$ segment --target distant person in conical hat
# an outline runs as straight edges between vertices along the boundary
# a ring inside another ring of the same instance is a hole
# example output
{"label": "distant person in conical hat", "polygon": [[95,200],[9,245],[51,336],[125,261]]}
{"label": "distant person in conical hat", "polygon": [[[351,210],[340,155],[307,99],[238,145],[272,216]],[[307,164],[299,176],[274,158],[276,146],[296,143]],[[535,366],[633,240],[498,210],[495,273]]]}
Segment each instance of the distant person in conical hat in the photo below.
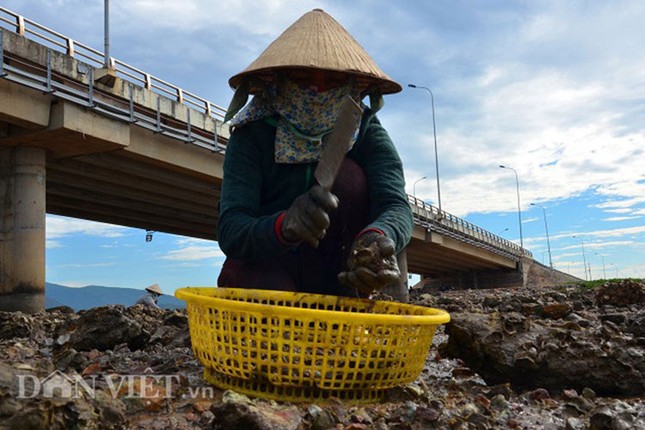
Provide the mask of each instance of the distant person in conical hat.
{"label": "distant person in conical hat", "polygon": [[154,284],[145,288],[147,293],[140,298],[135,302],[135,305],[141,304],[159,309],[158,302],[159,297],[163,295],[162,291],[158,284]]}
{"label": "distant person in conical hat", "polygon": [[[396,256],[409,242],[412,228],[412,214],[404,188],[404,178],[401,160],[388,134],[375,115],[383,105],[383,95],[401,91],[401,86],[384,73],[351,35],[332,17],[320,9],[315,9],[303,15],[273,42],[246,69],[230,78],[229,83],[235,92],[224,121],[230,120],[231,134],[226,151],[218,227],[218,242],[227,257],[218,280],[218,286],[284,290],[348,296],[363,296],[399,282],[401,276]],[[331,191],[316,183],[314,173],[323,147],[337,119],[340,105],[349,95],[364,110]],[[369,106],[362,103],[369,97]]]}

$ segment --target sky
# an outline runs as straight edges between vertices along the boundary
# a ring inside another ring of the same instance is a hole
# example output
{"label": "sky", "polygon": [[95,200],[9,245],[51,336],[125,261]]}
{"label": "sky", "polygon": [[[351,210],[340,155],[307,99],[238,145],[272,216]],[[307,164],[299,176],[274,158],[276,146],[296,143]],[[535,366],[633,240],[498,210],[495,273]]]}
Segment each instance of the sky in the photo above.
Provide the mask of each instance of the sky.
{"label": "sky", "polygon": [[[407,192],[437,206],[437,172],[442,209],[496,234],[523,245],[539,260],[581,278],[645,277],[645,25],[645,2],[638,0],[486,1],[328,1],[292,0],[263,1],[235,0],[111,0],[110,5],[110,53],[115,58],[222,106],[227,106],[233,93],[227,80],[250,64],[278,35],[307,11],[321,7],[349,31],[388,75],[404,87],[401,93],[385,96],[385,106],[378,115],[398,149],[404,165]],[[214,286],[225,257],[216,243],[157,232],[148,243],[142,230],[47,215],[46,281],[74,287],[89,285],[142,288],[157,282],[168,295],[184,286]],[[1,6],[103,52],[104,1],[97,0],[0,0]],[[408,83],[431,90],[409,88]],[[435,156],[434,127],[438,160]]]}

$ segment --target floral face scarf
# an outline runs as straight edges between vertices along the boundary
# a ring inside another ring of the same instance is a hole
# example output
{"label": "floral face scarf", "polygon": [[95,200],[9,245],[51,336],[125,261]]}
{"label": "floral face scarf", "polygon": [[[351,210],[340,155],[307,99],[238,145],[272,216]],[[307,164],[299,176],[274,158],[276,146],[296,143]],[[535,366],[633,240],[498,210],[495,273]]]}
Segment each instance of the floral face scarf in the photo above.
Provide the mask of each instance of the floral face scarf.
{"label": "floral face scarf", "polygon": [[[356,101],[360,100],[360,91],[350,84],[318,93],[315,89],[305,88],[291,81],[285,81],[269,89],[270,98],[262,98],[254,97],[251,103],[232,120],[231,126],[237,126],[278,113],[280,117],[276,126],[275,149],[274,158],[276,163],[284,163],[291,164],[316,162],[318,159],[326,137],[331,131],[334,125],[343,100],[346,95],[351,95]],[[354,141],[358,134],[358,128],[354,136]],[[352,148],[353,141],[347,151]]]}

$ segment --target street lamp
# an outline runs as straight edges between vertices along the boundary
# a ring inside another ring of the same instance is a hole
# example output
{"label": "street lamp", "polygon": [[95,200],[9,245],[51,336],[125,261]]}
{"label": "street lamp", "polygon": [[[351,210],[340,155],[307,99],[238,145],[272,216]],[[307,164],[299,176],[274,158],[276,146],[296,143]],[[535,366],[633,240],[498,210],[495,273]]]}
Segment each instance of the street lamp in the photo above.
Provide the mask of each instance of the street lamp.
{"label": "street lamp", "polygon": [[414,196],[416,200],[416,190],[415,192],[416,184],[419,182],[427,178],[425,177],[427,176],[423,176],[423,177],[417,180],[413,183],[413,198]]}
{"label": "street lamp", "polygon": [[603,274],[603,279],[607,279],[605,268],[605,265],[604,256],[598,253],[595,253],[595,255],[600,256],[602,260]]}
{"label": "street lamp", "polygon": [[146,242],[151,242],[153,238],[153,234],[156,232],[152,230],[146,230],[146,234],[145,239]]}
{"label": "street lamp", "polygon": [[502,230],[498,233],[498,236],[501,236],[501,234],[509,230],[509,228],[506,228]]}
{"label": "street lamp", "polygon": [[615,270],[615,275],[617,279],[619,276],[619,272],[618,268],[615,263],[610,263],[610,266],[613,266]]}
{"label": "street lamp", "polygon": [[109,17],[110,13],[109,0],[104,0],[104,60],[104,64],[105,68],[110,68],[110,46],[109,23]]}
{"label": "street lamp", "polygon": [[580,240],[582,249],[583,261],[583,268],[585,276],[585,280],[589,280],[587,277],[587,266],[585,252],[584,246],[584,242],[581,238],[574,235],[573,238],[577,238]]}
{"label": "street lamp", "polygon": [[512,170],[515,174],[516,180],[517,202],[518,208],[519,230],[520,234],[520,244],[523,251],[523,238],[522,227],[521,208],[520,197],[519,180],[518,175],[516,170],[511,167],[503,165],[499,165],[500,168],[504,169],[508,169]]}
{"label": "street lamp", "polygon": [[436,176],[437,186],[437,200],[439,212],[441,215],[442,211],[440,185],[439,167],[437,143],[436,132],[435,111],[434,106],[434,96],[432,92],[429,88],[412,84],[408,84],[408,87],[416,89],[422,89],[428,91],[431,97],[432,118],[433,122],[434,145],[435,159]]}
{"label": "street lamp", "polygon": [[544,218],[544,222],[546,234],[547,243],[548,251],[549,256],[550,268],[553,269],[553,265],[551,251],[547,221],[546,211],[544,207],[540,205],[534,203],[530,203],[530,205],[534,206],[538,206],[542,209]]}

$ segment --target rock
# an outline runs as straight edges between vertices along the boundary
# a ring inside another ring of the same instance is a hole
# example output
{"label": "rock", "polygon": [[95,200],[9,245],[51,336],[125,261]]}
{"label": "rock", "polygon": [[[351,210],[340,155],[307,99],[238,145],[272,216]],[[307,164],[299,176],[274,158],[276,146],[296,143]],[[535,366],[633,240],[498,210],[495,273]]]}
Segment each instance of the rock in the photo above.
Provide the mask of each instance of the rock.
{"label": "rock", "polygon": [[420,423],[423,426],[429,426],[434,423],[440,418],[441,412],[435,408],[429,407],[418,407],[416,410],[415,421]]}
{"label": "rock", "polygon": [[594,400],[596,397],[596,393],[591,388],[587,387],[584,387],[582,391],[582,396],[590,400]]}
{"label": "rock", "polygon": [[163,325],[168,325],[183,329],[188,329],[188,319],[185,311],[180,311],[176,310],[164,316]]}
{"label": "rock", "polygon": [[565,400],[570,400],[575,399],[578,397],[578,393],[573,389],[566,389],[562,391],[562,398]]}
{"label": "rock", "polygon": [[212,407],[212,402],[206,401],[197,401],[192,405],[194,410],[199,413],[203,413],[210,409],[211,405]]}
{"label": "rock", "polygon": [[88,366],[89,361],[86,356],[80,353],[72,348],[67,348],[54,353],[54,357],[53,357],[55,366],[58,370],[65,371],[70,368],[71,368],[79,372],[83,369]]}
{"label": "rock", "polygon": [[574,418],[570,417],[566,419],[565,428],[565,430],[585,430],[585,426],[581,419]]}
{"label": "rock", "polygon": [[61,305],[61,306],[52,307],[45,310],[45,312],[49,313],[58,312],[65,314],[72,314],[74,313],[74,309],[70,307],[65,305]]}
{"label": "rock", "polygon": [[300,426],[302,419],[298,408],[294,406],[283,406],[273,403],[262,401],[253,402],[247,397],[231,391],[227,391],[224,395],[222,403],[214,404],[210,410],[214,414],[213,429],[215,430],[219,429],[223,430],[234,429],[257,430],[296,430]]}
{"label": "rock", "polygon": [[[203,379],[203,368],[191,350],[185,311],[156,310],[139,306],[108,310],[99,308],[77,313],[54,311],[5,319],[0,327],[7,337],[0,337],[0,430],[19,428],[64,429],[68,428],[149,430],[162,429],[194,430],[227,428],[320,430],[327,429],[367,429],[380,430],[533,428],[579,430],[591,428],[645,430],[645,399],[642,392],[619,398],[600,388],[633,386],[642,379],[645,341],[645,309],[636,304],[600,304],[593,288],[570,285],[557,287],[448,291],[420,295],[410,292],[411,302],[440,308],[438,301],[453,307],[454,328],[439,326],[423,370],[415,381],[389,390],[382,400],[357,405],[331,397],[321,402],[296,404],[257,399],[213,387]],[[84,396],[76,399],[38,397],[18,399],[18,374],[44,379],[56,369],[69,376],[79,374],[87,382],[96,381],[95,397]],[[104,325],[116,333],[112,348],[99,351],[95,342],[86,342],[90,350],[80,350],[73,344],[75,333],[88,332],[93,324]],[[139,323],[141,332],[150,333],[150,338],[138,349],[130,342],[132,321]],[[143,374],[163,377],[148,384],[122,378]],[[123,385],[110,390],[104,376],[112,374],[114,383]],[[454,348],[460,356],[443,353]],[[165,387],[170,387],[169,396],[164,398]],[[164,382],[164,377],[173,377],[172,382]]]}
{"label": "rock", "polygon": [[607,282],[597,289],[595,296],[595,300],[598,305],[611,305],[621,307],[627,306],[632,304],[641,306],[645,304],[645,286],[643,282],[639,282],[629,279],[625,279],[618,282]]}
{"label": "rock", "polygon": [[[636,317],[628,310],[621,311],[622,318],[611,317],[615,322],[599,317],[604,314],[596,308],[593,300],[583,300],[584,296],[578,300],[586,306],[575,314],[570,313],[570,307],[553,305],[543,307],[543,319],[539,314],[527,316],[517,312],[471,313],[451,313],[451,321],[445,329],[449,341],[438,349],[442,356],[461,359],[470,368],[481,375],[488,384],[511,382],[515,388],[529,389],[544,388],[552,392],[559,392],[565,389],[575,389],[581,391],[587,387],[602,395],[618,395],[622,396],[639,395],[645,392],[645,362],[642,352],[642,344],[629,332]],[[642,284],[623,283],[614,291],[608,283],[601,293],[589,290],[587,294],[601,301],[616,303],[632,303],[639,300]],[[568,317],[575,317],[575,321],[568,321]]]}
{"label": "rock", "polygon": [[132,351],[142,348],[148,340],[150,336],[149,332],[145,331],[139,322],[125,315],[125,308],[121,305],[110,305],[96,308],[85,311],[75,323],[70,335],[69,345],[79,351],[89,351],[93,349],[105,351],[125,342]]}
{"label": "rock", "polygon": [[[373,424],[373,420],[369,412],[364,408],[359,408],[353,412],[350,416],[350,420],[353,422],[369,425]],[[407,401],[404,405],[408,403]]]}
{"label": "rock", "polygon": [[619,426],[618,418],[615,415],[615,413],[607,408],[601,408],[593,413],[590,418],[590,430],[628,430],[628,427]]}
{"label": "rock", "polygon": [[33,320],[32,316],[24,314],[21,312],[8,312],[0,311],[0,339],[24,338],[29,336],[32,332]]}
{"label": "rock", "polygon": [[545,318],[556,319],[560,319],[565,317],[569,315],[573,310],[570,304],[566,303],[555,303],[542,306],[541,311],[541,315]]}
{"label": "rock", "polygon": [[509,404],[504,395],[501,394],[497,394],[492,397],[489,404],[490,408],[491,408],[499,410],[503,410],[508,408]]}
{"label": "rock", "polygon": [[606,314],[600,315],[600,319],[603,321],[609,321],[616,324],[620,324],[624,323],[626,319],[626,315],[623,313],[610,313]]}
{"label": "rock", "polygon": [[343,430],[368,430],[369,428],[370,427],[366,424],[358,423],[351,423],[348,425],[343,427]]}
{"label": "rock", "polygon": [[549,393],[546,389],[542,388],[538,388],[538,389],[532,391],[528,393],[530,398],[533,400],[541,400],[550,399],[550,395]]}
{"label": "rock", "polygon": [[625,327],[625,331],[632,334],[636,337],[645,338],[645,309],[637,313],[631,320],[627,322],[627,326]]}
{"label": "rock", "polygon": [[593,401],[585,397],[581,396],[573,399],[567,404],[573,407],[581,413],[586,414],[590,412],[594,407]]}
{"label": "rock", "polygon": [[316,405],[310,405],[307,410],[308,414],[310,415],[311,429],[314,430],[325,430],[330,429],[336,426],[337,421],[331,412]]}

